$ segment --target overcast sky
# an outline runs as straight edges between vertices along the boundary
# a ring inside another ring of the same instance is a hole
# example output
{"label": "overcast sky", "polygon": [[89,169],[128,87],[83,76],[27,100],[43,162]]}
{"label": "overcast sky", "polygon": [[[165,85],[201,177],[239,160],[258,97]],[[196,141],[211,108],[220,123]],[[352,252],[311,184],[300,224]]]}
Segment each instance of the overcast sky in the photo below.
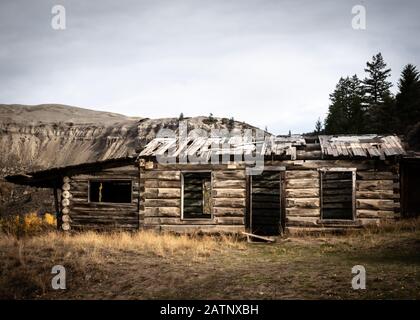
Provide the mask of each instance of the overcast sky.
{"label": "overcast sky", "polygon": [[[392,80],[395,85],[404,64],[412,63],[420,67],[420,0],[394,1],[387,0],[343,1],[219,0],[128,0],[124,1],[106,0],[0,0],[0,103],[38,104],[45,103],[59,103],[144,117],[177,117],[182,111],[185,116],[207,115],[211,112],[214,116],[230,117],[256,125],[278,134],[306,132],[312,130],[318,117],[325,117],[329,102],[329,95],[340,77],[355,74],[364,77],[363,69],[367,60],[380,50],[392,71]],[[353,5],[363,4],[367,11],[367,30],[354,30],[351,25]],[[51,27],[52,7],[59,4],[66,8],[66,30],[55,30]]]}

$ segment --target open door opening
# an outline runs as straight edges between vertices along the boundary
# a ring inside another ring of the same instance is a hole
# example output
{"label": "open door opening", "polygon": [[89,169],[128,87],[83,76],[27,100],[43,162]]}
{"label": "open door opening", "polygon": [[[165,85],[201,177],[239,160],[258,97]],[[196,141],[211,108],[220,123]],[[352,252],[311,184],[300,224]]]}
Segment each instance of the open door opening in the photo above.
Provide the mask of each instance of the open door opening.
{"label": "open door opening", "polygon": [[264,171],[258,175],[251,175],[249,181],[249,210],[248,229],[254,234],[264,236],[273,236],[280,235],[283,230],[283,224],[282,203],[281,199],[282,191],[281,183],[282,179],[281,171]]}
{"label": "open door opening", "polygon": [[407,218],[412,217],[416,217],[420,216],[420,159],[416,158],[411,159],[403,159],[401,163],[401,210],[402,216]]}

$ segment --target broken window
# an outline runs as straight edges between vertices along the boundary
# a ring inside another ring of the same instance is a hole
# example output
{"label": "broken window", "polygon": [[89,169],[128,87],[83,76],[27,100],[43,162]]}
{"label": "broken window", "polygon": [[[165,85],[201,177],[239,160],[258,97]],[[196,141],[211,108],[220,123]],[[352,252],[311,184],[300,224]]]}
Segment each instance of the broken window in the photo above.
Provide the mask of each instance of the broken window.
{"label": "broken window", "polygon": [[354,203],[354,185],[353,181],[355,174],[351,171],[328,171],[324,172],[321,172],[321,211],[322,209],[321,215],[322,219],[336,219],[351,220],[353,219]]}
{"label": "broken window", "polygon": [[89,181],[89,202],[108,203],[131,203],[132,199],[132,180],[98,180],[96,181]]}
{"label": "broken window", "polygon": [[211,172],[195,172],[193,173],[183,173],[183,217],[188,219],[193,218],[211,218],[212,205],[211,204]]}

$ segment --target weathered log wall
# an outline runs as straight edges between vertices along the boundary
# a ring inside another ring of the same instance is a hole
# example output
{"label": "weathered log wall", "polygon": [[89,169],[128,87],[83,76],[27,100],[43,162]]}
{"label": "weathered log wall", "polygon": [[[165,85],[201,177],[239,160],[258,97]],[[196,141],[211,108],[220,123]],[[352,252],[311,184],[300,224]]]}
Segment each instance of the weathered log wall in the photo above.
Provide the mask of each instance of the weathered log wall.
{"label": "weathered log wall", "polygon": [[[89,174],[81,174],[70,177],[70,186],[69,211],[68,215],[70,219],[69,223],[72,229],[114,229],[135,230],[139,228],[139,189],[138,176],[139,172],[137,167],[133,165],[107,169]],[[128,179],[132,181],[132,203],[95,203],[89,202],[89,179]]]}
{"label": "weathered log wall", "polygon": [[[154,163],[153,168],[149,165],[140,168],[140,204],[140,225],[146,228],[152,228],[166,231],[183,232],[235,232],[244,231],[246,188],[245,168],[239,166],[234,169],[227,169],[227,165],[188,165],[184,164],[174,165],[166,165]],[[194,219],[183,219],[182,215],[181,192],[181,175],[183,171],[193,172],[197,170],[201,171],[206,170],[212,172],[212,218]]]}
{"label": "weathered log wall", "polygon": [[[294,231],[303,228],[344,227],[348,226],[355,227],[370,224],[378,224],[381,220],[399,217],[399,179],[398,164],[390,162],[363,160],[358,161],[340,160],[309,160],[307,161],[273,161],[268,164],[286,167],[285,195],[286,201],[286,226],[289,231]],[[355,220],[347,221],[325,221],[321,220],[320,187],[320,172],[321,168],[339,168],[356,169],[356,184],[355,191],[356,211]]]}
{"label": "weathered log wall", "polygon": [[[133,165],[105,169],[87,174],[81,174],[69,177],[69,181],[63,183],[62,196],[62,203],[63,226],[68,229],[89,229],[116,228],[134,230],[144,227],[166,231],[185,232],[239,232],[245,230],[246,220],[249,211],[247,207],[249,194],[245,165],[213,165],[209,164],[197,165],[180,164],[164,165],[153,162],[139,168]],[[321,160],[298,160],[294,161],[267,161],[266,166],[286,168],[282,185],[282,207],[285,211],[287,229],[361,226],[372,223],[376,224],[385,219],[392,219],[399,216],[399,178],[398,165],[392,162],[377,161]],[[347,168],[356,170],[355,199],[356,219],[348,221],[326,221],[321,219],[320,168]],[[181,175],[183,171],[208,171],[212,172],[212,219],[182,219],[182,200]],[[133,187],[132,204],[90,203],[88,197],[89,179],[131,179]]]}

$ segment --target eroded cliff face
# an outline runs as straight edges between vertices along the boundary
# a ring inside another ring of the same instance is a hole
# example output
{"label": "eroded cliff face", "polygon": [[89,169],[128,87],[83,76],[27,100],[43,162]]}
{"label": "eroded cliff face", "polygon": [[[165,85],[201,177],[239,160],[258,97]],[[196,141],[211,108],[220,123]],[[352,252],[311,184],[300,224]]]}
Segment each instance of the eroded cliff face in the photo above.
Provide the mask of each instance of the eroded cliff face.
{"label": "eroded cliff face", "polygon": [[0,165],[2,175],[17,172],[64,166],[68,165],[120,157],[133,154],[139,141],[138,136],[137,126],[135,122],[127,124],[116,124],[111,126],[88,124],[43,124],[35,125],[11,123],[0,123],[0,144],[2,152],[0,154]]}

